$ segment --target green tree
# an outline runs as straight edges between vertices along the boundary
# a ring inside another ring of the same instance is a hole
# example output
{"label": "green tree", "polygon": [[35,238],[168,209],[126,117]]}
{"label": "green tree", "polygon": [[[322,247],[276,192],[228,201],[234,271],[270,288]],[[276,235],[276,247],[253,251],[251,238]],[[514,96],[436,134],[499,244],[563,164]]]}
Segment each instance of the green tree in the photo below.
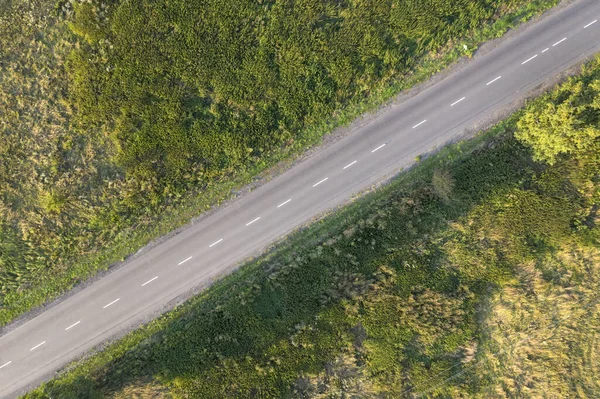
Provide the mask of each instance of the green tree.
{"label": "green tree", "polygon": [[535,101],[528,108],[518,123],[518,129],[515,134],[517,138],[532,148],[534,155],[534,159],[554,164],[561,155],[567,154],[578,157],[591,153],[598,153],[600,149],[600,128],[598,124],[600,120],[600,74],[596,68],[584,73],[582,78],[573,79],[563,85],[556,91],[545,97],[545,101]]}

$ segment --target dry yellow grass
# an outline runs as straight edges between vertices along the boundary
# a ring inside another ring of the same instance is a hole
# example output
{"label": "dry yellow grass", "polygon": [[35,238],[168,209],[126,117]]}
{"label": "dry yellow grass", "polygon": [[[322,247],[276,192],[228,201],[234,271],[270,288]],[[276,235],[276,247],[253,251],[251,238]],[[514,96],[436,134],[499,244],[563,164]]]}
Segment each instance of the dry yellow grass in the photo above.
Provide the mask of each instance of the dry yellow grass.
{"label": "dry yellow grass", "polygon": [[554,256],[549,256],[540,264],[529,263],[518,267],[518,279],[495,295],[490,303],[489,316],[482,325],[488,340],[478,354],[479,365],[476,374],[484,387],[479,397],[492,398],[516,397],[525,398],[564,398],[569,397],[596,398],[600,390],[600,249],[568,243]]}

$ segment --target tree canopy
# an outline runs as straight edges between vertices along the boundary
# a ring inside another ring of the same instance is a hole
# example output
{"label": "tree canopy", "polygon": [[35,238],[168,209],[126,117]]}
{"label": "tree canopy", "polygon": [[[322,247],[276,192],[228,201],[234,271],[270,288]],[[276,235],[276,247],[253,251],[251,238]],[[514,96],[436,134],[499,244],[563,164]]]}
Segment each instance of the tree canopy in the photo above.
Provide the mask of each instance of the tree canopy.
{"label": "tree canopy", "polygon": [[528,107],[524,115],[520,120],[516,134],[519,139],[533,148],[535,159],[554,164],[559,157],[567,155],[578,157],[591,156],[600,162],[600,72],[593,70],[584,71],[582,79],[574,79],[563,85],[555,92],[547,96],[541,101],[536,101]]}

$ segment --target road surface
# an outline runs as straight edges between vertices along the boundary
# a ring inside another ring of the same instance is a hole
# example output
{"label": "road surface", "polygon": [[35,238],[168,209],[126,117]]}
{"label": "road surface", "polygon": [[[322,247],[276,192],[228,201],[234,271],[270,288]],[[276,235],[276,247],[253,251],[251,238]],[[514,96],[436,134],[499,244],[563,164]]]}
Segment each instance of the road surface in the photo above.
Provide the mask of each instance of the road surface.
{"label": "road surface", "polygon": [[0,398],[14,397],[88,350],[126,328],[157,312],[169,301],[216,276],[323,211],[344,203],[354,194],[363,190],[381,179],[411,164],[416,156],[440,145],[543,82],[600,50],[600,4],[599,0],[581,0],[530,26],[481,57],[477,57],[466,66],[406,101],[390,108],[371,122],[324,149],[237,201],[147,252],[22,325],[0,337]]}

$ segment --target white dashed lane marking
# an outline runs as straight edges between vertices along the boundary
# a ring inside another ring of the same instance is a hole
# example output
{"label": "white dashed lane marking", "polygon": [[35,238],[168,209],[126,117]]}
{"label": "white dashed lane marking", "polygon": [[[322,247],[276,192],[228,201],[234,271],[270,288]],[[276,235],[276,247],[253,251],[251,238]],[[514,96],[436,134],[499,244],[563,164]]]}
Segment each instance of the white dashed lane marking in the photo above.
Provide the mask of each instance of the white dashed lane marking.
{"label": "white dashed lane marking", "polygon": [[[31,352],[44,345],[47,341],[44,341],[32,347],[29,351]],[[118,298],[102,307],[105,309],[118,302],[121,298]],[[155,276],[141,285],[142,287],[156,280],[159,276]],[[538,53],[521,63],[523,65],[538,57]],[[78,321],[64,329],[67,331],[82,323]],[[452,107],[463,101],[467,97],[463,97],[449,105]],[[552,47],[557,46],[568,39],[565,37],[553,44]],[[328,180],[328,176],[311,186],[315,187]],[[415,129],[428,121],[426,119],[411,127]],[[248,226],[260,220],[260,216],[245,224]],[[373,153],[383,148],[386,144],[385,143],[370,151]],[[222,238],[208,246],[210,248],[222,242],[224,238]],[[343,167],[344,170],[352,166],[358,162],[356,160]],[[191,256],[178,263],[178,265],[182,265],[193,258]],[[499,76],[485,84],[490,85],[500,79],[502,78]],[[585,29],[591,26],[597,22],[597,19],[587,24],[583,27]],[[0,365],[0,369],[4,368],[10,365],[12,360]],[[291,198],[277,206],[278,209],[291,201]],[[551,48],[546,48],[540,52],[543,54]]]}
{"label": "white dashed lane marking", "polygon": [[522,66],[523,65],[534,59],[539,55],[537,54],[533,56],[526,60],[522,62]]}
{"label": "white dashed lane marking", "polygon": [[462,98],[458,100],[451,104],[451,107],[459,103],[465,99],[467,97],[462,97]]}
{"label": "white dashed lane marking", "polygon": [[209,245],[209,249],[210,248],[218,244],[224,240],[222,238],[217,241]]}
{"label": "white dashed lane marking", "polygon": [[425,123],[427,120],[424,120],[420,122],[419,123],[412,127],[414,129]]}
{"label": "white dashed lane marking", "polygon": [[284,202],[278,205],[277,208],[279,208],[285,205],[291,201],[291,199],[289,199]]}
{"label": "white dashed lane marking", "polygon": [[260,217],[258,217],[253,220],[247,223],[246,222],[246,226],[248,226],[252,224],[260,219]]}
{"label": "white dashed lane marking", "polygon": [[188,261],[192,259],[192,256],[189,257],[182,261],[177,264],[180,265],[181,265]]}
{"label": "white dashed lane marking", "polygon": [[105,309],[112,305],[120,300],[120,298],[117,298],[117,299],[104,306],[103,309]]}
{"label": "white dashed lane marking", "polygon": [[494,79],[488,82],[486,85],[489,85],[495,82],[500,79],[501,79],[501,76],[499,76]]}
{"label": "white dashed lane marking", "polygon": [[347,169],[348,168],[357,163],[356,159],[355,161],[352,162],[344,167],[343,170]]}
{"label": "white dashed lane marking", "polygon": [[327,177],[318,182],[313,185],[312,187],[315,187],[319,185],[329,179]]}
{"label": "white dashed lane marking", "polygon": [[148,284],[152,282],[158,278],[158,276],[155,276],[155,277],[147,281],[141,285],[143,287]]}
{"label": "white dashed lane marking", "polygon": [[72,328],[78,325],[79,323],[80,325],[80,321],[77,321],[77,322],[71,325],[66,328],[65,327],[65,331],[67,331]]}
{"label": "white dashed lane marking", "polygon": [[44,341],[39,344],[31,348],[30,351],[32,351],[38,348],[46,343],[46,341]]}
{"label": "white dashed lane marking", "polygon": [[371,151],[371,153],[373,153],[384,147],[386,145],[385,143],[381,145]]}
{"label": "white dashed lane marking", "polygon": [[562,39],[552,45],[553,47],[558,45],[568,39],[566,37]]}

